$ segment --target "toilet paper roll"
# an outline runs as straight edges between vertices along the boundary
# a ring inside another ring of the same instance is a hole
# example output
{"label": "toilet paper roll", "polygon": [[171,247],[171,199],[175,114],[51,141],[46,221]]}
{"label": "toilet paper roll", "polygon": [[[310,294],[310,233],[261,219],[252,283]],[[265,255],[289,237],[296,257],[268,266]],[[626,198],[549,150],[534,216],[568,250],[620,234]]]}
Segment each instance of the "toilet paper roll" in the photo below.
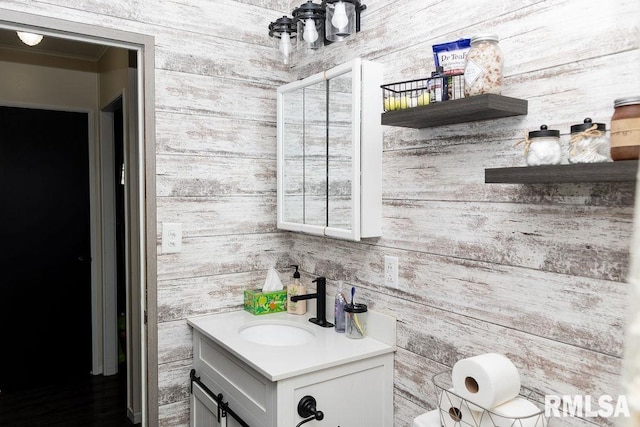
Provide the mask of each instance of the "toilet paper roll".
{"label": "toilet paper roll", "polygon": [[532,402],[524,398],[517,397],[491,409],[491,413],[488,412],[482,413],[481,426],[510,427],[516,426],[519,427],[543,427],[547,425],[547,419],[541,414],[541,410]]}
{"label": "toilet paper roll", "polygon": [[419,416],[414,419],[413,423],[413,427],[441,427],[440,414],[440,410],[435,409]]}
{"label": "toilet paper roll", "polygon": [[452,370],[452,376],[453,388],[458,395],[479,407],[472,406],[473,410],[491,409],[518,396],[520,389],[520,377],[517,368],[506,356],[495,353],[488,353],[460,360],[455,363]]}
{"label": "toilet paper roll", "polygon": [[448,390],[442,390],[439,402],[439,406],[442,424],[444,427],[458,427],[475,426],[479,425],[479,419],[481,414],[471,409],[466,401],[455,395],[454,389],[450,389]]}

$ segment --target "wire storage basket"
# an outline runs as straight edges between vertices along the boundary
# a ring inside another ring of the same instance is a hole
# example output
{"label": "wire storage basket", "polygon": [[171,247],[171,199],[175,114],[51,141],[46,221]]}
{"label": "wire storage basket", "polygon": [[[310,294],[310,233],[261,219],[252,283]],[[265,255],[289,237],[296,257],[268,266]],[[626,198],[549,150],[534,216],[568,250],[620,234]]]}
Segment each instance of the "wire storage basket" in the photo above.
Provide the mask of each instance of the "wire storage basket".
{"label": "wire storage basket", "polygon": [[383,98],[383,107],[385,112],[424,106],[433,103],[462,98],[464,97],[464,78],[463,74],[448,75],[411,80],[381,85]]}
{"label": "wire storage basket", "polygon": [[[516,417],[506,416],[504,412],[500,410],[500,406],[495,408],[483,408],[467,400],[454,391],[451,376],[451,369],[434,375],[432,379],[435,388],[440,419],[442,426],[447,427],[548,427],[548,422],[544,408],[544,395],[521,385],[520,394],[511,403],[521,403],[523,399],[530,410],[524,411],[525,415]],[[510,405],[509,401],[501,406]]]}

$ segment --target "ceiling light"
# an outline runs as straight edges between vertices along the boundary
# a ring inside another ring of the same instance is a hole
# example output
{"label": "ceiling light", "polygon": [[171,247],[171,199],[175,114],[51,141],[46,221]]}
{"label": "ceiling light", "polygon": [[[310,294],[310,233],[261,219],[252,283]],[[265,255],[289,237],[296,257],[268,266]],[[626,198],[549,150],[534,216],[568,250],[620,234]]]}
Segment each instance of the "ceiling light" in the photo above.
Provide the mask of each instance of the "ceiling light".
{"label": "ceiling light", "polygon": [[22,32],[18,31],[17,34],[21,41],[27,45],[30,46],[34,46],[38,44],[42,41],[43,37],[43,35],[26,32]]}

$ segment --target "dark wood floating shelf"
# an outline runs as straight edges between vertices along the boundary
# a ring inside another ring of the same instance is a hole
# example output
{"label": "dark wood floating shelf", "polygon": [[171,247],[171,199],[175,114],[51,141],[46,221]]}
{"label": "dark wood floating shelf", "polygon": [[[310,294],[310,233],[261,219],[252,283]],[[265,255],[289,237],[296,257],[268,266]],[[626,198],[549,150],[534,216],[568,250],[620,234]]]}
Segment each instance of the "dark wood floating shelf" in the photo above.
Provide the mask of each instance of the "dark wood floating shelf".
{"label": "dark wood floating shelf", "polygon": [[415,128],[419,129],[444,125],[500,118],[528,114],[528,101],[515,98],[492,94],[484,94],[475,96],[442,102],[401,110],[389,111],[382,114],[381,125]]}
{"label": "dark wood floating shelf", "polygon": [[531,184],[544,183],[569,183],[592,182],[614,182],[635,181],[638,169],[638,159],[621,161],[598,163],[585,163],[561,165],[549,165],[518,167],[495,168],[485,169],[485,183]]}

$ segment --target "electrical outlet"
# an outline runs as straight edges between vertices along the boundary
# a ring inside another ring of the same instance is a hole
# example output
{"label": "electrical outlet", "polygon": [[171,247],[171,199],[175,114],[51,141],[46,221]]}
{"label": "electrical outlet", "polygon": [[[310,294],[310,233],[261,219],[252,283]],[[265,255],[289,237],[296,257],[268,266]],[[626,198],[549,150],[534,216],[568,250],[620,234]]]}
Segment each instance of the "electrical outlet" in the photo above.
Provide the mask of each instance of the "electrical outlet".
{"label": "electrical outlet", "polygon": [[163,223],[162,244],[162,253],[166,254],[169,253],[180,253],[182,245],[182,223]]}
{"label": "electrical outlet", "polygon": [[384,282],[385,286],[394,288],[398,288],[398,258],[393,256],[385,256],[384,269]]}

